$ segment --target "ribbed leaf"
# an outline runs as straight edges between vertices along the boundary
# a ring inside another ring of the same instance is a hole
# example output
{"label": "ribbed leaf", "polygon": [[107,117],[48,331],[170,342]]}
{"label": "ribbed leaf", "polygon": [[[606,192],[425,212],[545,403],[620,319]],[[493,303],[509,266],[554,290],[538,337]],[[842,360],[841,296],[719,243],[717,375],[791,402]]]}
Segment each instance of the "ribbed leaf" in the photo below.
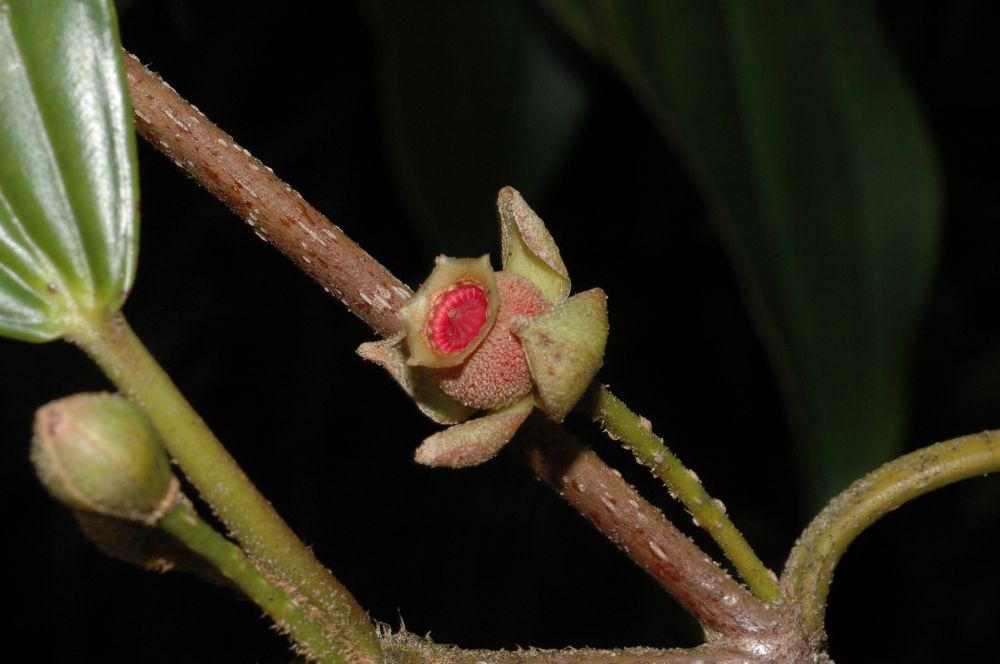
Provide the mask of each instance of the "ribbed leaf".
{"label": "ribbed leaf", "polygon": [[[930,141],[914,101],[892,62],[870,3],[811,0],[799,2],[730,2],[726,0],[632,0],[589,4],[591,27],[650,113],[690,165],[746,285],[759,327],[784,385],[788,406],[803,442],[805,479],[813,500],[823,499],[898,450],[906,430],[908,359],[935,260],[942,190]],[[549,0],[563,19],[581,20],[579,0]]]}
{"label": "ribbed leaf", "polygon": [[0,0],[0,335],[38,342],[58,337],[85,317],[105,314],[120,307],[132,283],[136,259],[138,226],[135,142],[113,6],[107,0]]}

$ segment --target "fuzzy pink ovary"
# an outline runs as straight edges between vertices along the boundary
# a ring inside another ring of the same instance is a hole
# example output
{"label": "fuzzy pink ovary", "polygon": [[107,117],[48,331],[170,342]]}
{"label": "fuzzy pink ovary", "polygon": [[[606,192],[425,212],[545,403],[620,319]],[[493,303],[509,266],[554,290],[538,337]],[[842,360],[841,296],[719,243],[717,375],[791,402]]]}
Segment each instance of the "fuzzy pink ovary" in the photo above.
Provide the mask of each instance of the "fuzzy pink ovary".
{"label": "fuzzy pink ovary", "polygon": [[491,409],[511,403],[532,390],[533,383],[520,342],[510,330],[511,319],[516,316],[535,316],[550,308],[548,303],[534,284],[520,276],[498,271],[495,275],[500,304],[495,323],[478,347],[463,363],[455,367],[436,370],[440,386],[445,393],[464,404],[481,409]]}
{"label": "fuzzy pink ovary", "polygon": [[442,294],[428,317],[428,329],[431,342],[438,351],[448,353],[465,349],[479,333],[488,318],[488,303],[485,291],[477,285],[470,283],[461,283]]}

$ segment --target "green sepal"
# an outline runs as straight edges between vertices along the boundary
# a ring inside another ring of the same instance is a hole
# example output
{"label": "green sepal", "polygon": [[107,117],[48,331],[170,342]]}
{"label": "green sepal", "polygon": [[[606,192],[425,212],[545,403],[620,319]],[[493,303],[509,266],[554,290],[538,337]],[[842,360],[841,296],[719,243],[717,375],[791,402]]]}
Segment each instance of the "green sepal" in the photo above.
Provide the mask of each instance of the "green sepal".
{"label": "green sepal", "polygon": [[464,421],[476,411],[456,401],[442,392],[433,375],[428,369],[408,365],[406,355],[403,349],[405,332],[388,339],[360,344],[357,350],[359,356],[386,369],[392,377],[414,401],[422,412],[433,421],[439,424],[453,424]]}
{"label": "green sepal", "polygon": [[557,246],[541,219],[527,204],[518,192],[510,187],[505,187],[499,193],[497,202],[501,227],[502,257],[502,269],[528,279],[536,285],[548,301],[555,303],[561,302],[570,294],[571,282]]}
{"label": "green sepal", "polygon": [[415,461],[425,466],[459,468],[479,465],[493,458],[511,439],[533,409],[535,403],[530,395],[477,419],[457,424],[427,438],[415,452]]}
{"label": "green sepal", "polygon": [[562,421],[581,397],[602,365],[608,334],[607,298],[603,290],[596,288],[575,295],[541,315],[529,318],[515,318],[510,327],[520,339],[536,389],[538,407],[555,421]]}
{"label": "green sepal", "polygon": [[87,318],[108,316],[121,306],[133,282],[138,241],[138,190],[135,140],[113,4],[108,0],[0,1],[0,335],[36,342],[54,339],[87,324]]}

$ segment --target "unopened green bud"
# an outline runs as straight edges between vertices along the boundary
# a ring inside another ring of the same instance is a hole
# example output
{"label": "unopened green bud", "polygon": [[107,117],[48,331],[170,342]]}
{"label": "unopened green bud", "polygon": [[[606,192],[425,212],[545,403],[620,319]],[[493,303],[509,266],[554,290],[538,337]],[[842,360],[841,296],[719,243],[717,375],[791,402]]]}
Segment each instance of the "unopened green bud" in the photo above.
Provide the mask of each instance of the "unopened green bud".
{"label": "unopened green bud", "polygon": [[135,406],[119,395],[103,393],[73,395],[46,405],[36,412],[31,457],[41,482],[54,497],[74,509],[153,525],[173,504],[179,494],[179,485],[171,470],[169,461],[150,422]]}

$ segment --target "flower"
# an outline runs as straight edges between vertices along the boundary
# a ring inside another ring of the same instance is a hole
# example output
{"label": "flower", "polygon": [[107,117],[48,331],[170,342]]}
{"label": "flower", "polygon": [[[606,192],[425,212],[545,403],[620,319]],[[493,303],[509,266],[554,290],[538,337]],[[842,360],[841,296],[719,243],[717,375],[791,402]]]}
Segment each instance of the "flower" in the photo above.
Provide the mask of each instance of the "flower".
{"label": "flower", "polygon": [[[543,223],[515,189],[506,186],[498,195],[502,245],[502,270],[494,273],[486,255],[476,259],[458,259],[439,256],[432,273],[400,313],[406,325],[406,332],[390,339],[361,345],[359,355],[386,368],[430,419],[452,426],[424,440],[414,458],[424,465],[458,467],[476,465],[492,458],[507,443],[535,407],[560,422],[580,398],[601,366],[608,332],[606,295],[597,288],[570,297],[571,282],[556,244]],[[468,419],[475,411],[490,411],[477,419]]]}

